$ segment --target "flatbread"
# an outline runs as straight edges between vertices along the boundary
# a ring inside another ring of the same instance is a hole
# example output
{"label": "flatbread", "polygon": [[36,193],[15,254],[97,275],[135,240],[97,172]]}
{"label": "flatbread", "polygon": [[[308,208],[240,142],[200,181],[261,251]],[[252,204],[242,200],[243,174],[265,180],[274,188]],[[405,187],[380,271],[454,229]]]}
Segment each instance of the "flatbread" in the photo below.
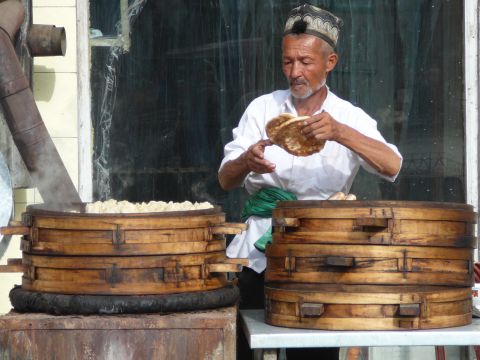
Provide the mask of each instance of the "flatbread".
{"label": "flatbread", "polygon": [[287,113],[283,113],[269,121],[266,126],[266,131],[267,135],[272,142],[291,154],[297,156],[308,156],[318,152],[323,149],[326,141],[320,142],[315,139],[310,139],[305,137],[300,130],[303,126],[303,121],[309,118],[308,116],[296,117],[292,114]]}

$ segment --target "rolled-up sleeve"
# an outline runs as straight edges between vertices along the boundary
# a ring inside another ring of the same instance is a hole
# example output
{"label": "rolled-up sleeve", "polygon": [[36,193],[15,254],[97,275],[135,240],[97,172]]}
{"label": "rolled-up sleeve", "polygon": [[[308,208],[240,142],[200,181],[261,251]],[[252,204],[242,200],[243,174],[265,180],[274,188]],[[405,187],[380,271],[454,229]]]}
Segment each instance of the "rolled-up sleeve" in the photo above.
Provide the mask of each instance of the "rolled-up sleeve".
{"label": "rolled-up sleeve", "polygon": [[[382,135],[377,128],[377,122],[362,110],[360,110],[359,115],[360,115],[357,119],[355,129],[364,135],[383,143],[395,152],[399,157],[401,162],[400,165],[400,170],[403,163],[403,158],[398,149],[395,145],[388,143]],[[360,165],[367,171],[371,173],[375,174],[388,181],[394,182],[398,175],[400,171],[393,176],[387,176],[380,173],[369,164],[357,154]]]}

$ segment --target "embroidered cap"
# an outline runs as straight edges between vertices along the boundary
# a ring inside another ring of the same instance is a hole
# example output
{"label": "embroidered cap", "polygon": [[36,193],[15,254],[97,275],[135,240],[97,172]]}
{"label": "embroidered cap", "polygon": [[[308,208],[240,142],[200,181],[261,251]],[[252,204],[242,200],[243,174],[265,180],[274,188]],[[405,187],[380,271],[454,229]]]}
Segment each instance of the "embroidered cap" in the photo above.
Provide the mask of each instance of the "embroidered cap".
{"label": "embroidered cap", "polygon": [[341,26],[343,25],[343,20],[327,11],[309,4],[303,4],[291,10],[284,30],[284,35],[291,34],[298,34],[305,33],[319,37],[335,48],[336,46]]}

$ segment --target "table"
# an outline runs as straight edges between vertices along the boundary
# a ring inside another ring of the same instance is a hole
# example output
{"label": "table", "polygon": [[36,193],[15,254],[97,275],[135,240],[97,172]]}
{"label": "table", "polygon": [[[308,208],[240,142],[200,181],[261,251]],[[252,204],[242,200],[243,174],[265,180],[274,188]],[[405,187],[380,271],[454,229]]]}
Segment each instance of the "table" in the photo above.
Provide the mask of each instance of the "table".
{"label": "table", "polygon": [[333,347],[399,346],[461,346],[480,345],[480,319],[474,318],[471,325],[459,327],[428,330],[394,331],[334,331],[285,328],[264,324],[264,310],[240,310],[241,320],[241,325],[251,348],[254,352],[255,359],[266,359],[273,360],[277,359],[278,350],[284,348]]}

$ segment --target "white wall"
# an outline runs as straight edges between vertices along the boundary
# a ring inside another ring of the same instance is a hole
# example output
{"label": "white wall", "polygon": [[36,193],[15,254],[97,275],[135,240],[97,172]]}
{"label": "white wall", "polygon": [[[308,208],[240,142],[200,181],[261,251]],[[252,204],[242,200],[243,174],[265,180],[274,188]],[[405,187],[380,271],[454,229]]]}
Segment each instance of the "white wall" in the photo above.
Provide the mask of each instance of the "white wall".
{"label": "white wall", "polygon": [[[40,113],[73,182],[78,189],[78,136],[77,113],[77,76],[76,47],[76,0],[33,0],[33,24],[50,24],[65,28],[67,37],[67,48],[65,57],[51,57],[35,58],[34,63],[33,88],[35,97]],[[14,191],[15,211],[15,219],[20,221],[21,215],[28,204],[39,203],[43,202],[39,193],[36,189],[18,189]],[[10,289],[16,284],[21,284],[21,274],[0,274],[0,314],[8,312],[11,308],[8,296]],[[5,264],[7,258],[21,258],[21,253],[19,249],[20,236],[13,237],[8,250],[1,262]]]}

